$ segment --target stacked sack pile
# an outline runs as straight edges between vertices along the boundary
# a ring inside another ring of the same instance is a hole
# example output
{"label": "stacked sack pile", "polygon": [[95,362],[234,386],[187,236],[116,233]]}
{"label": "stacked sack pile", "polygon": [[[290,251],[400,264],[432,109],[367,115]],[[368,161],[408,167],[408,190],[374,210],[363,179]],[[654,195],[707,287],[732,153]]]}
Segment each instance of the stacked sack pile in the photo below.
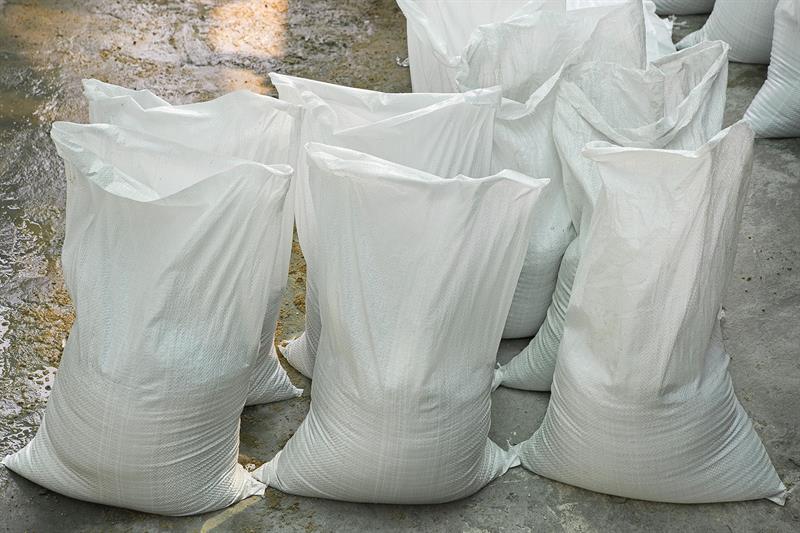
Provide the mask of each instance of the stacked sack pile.
{"label": "stacked sack pile", "polygon": [[[730,274],[752,164],[754,132],[745,120],[722,130],[728,57],[743,58],[757,46],[717,40],[726,27],[725,0],[718,0],[706,28],[672,47],[670,23],[655,14],[710,10],[712,2],[673,0],[480,0],[465,2],[397,0],[407,17],[413,94],[386,94],[272,73],[280,100],[241,91],[204,103],[174,106],[148,91],[133,91],[94,80],[84,81],[92,124],[55,123],[51,134],[67,169],[68,191],[63,267],[77,315],[42,425],[33,441],[2,464],[50,489],[81,499],[162,514],[183,515],[216,510],[271,487],[294,494],[359,502],[438,503],[469,496],[517,464],[546,477],[600,492],[653,501],[696,503],[766,498],[783,504],[786,491],[732,386],[718,318]],[[282,451],[252,474],[237,464],[239,417],[242,407],[299,396],[277,359],[273,339],[290,256],[293,222],[307,263],[306,329],[283,347],[288,362],[313,381],[310,412]],[[775,32],[769,78],[746,115],[760,133],[798,128],[796,83],[798,2],[781,0],[774,6]],[[499,386],[552,392],[544,422],[529,440],[505,449],[488,439],[492,388]],[[502,337],[534,339],[510,363],[495,370],[495,356]]]}

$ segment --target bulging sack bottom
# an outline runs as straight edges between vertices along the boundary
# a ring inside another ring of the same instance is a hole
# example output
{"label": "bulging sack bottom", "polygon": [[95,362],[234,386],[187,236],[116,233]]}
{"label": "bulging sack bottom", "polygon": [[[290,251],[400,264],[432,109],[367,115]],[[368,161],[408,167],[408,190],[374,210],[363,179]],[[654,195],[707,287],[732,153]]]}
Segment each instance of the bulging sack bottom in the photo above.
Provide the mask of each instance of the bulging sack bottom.
{"label": "bulging sack bottom", "polygon": [[62,258],[65,282],[77,312],[42,424],[33,440],[20,451],[3,459],[4,466],[45,487],[74,498],[166,515],[184,515],[213,511],[264,491],[264,485],[252,478],[237,462],[240,412],[245,405],[252,368],[257,364],[262,325],[276,276],[285,277],[285,272],[273,270],[273,261],[284,241],[283,210],[292,208],[287,200],[293,170],[287,165],[269,165],[212,155],[111,125],[55,123],[51,134],[66,165],[68,183],[66,229]]}
{"label": "bulging sack bottom", "polygon": [[[136,91],[91,79],[83,80],[84,94],[88,102],[91,122],[112,124],[130,130],[140,132],[210,154],[256,161],[265,164],[287,164],[296,168],[301,109],[289,103],[247,91],[236,91],[206,102],[174,106],[146,90]],[[279,362],[274,345],[274,334],[286,277],[275,276],[270,291],[270,303],[263,321],[259,362],[253,367],[247,405],[252,405],[283,400],[299,396],[303,391],[293,385]],[[277,272],[287,272],[290,258],[294,214],[291,206],[283,212],[283,227],[280,234],[282,240],[274,257],[273,269]]]}
{"label": "bulging sack bottom", "polygon": [[[451,177],[459,174],[472,175],[487,175],[490,167],[495,113],[500,101],[500,88],[483,89],[453,94],[393,94],[353,88],[273,73],[271,79],[282,99],[303,107],[305,115],[301,143],[312,141],[352,149],[440,176]],[[291,365],[308,377],[312,377],[322,326],[319,310],[316,251],[318,247],[317,220],[312,195],[308,186],[306,163],[302,160],[298,162],[295,195],[295,208],[298,236],[306,262],[306,309],[305,330],[299,337],[286,343],[282,350]]]}
{"label": "bulging sack bottom", "polygon": [[277,489],[294,494],[360,502],[403,503],[438,503],[466,497],[517,463],[516,457],[488,440],[492,372],[504,322],[522,263],[535,202],[546,180],[535,180],[511,171],[484,178],[444,178],[350,150],[312,143],[308,145],[310,185],[316,214],[327,223],[319,226],[319,300],[323,329],[315,366],[312,402],[307,417],[282,451],[253,475]]}
{"label": "bulging sack bottom", "polygon": [[591,143],[584,153],[597,163],[603,185],[588,229],[569,307],[548,409],[540,429],[518,448],[524,467],[546,477],[599,492],[639,499],[678,503],[702,503],[768,498],[782,505],[786,493],[748,416],[734,395],[717,319],[720,303],[732,271],[737,236],[752,163],[753,132],[742,121],[724,131],[696,151],[674,151],[617,147],[604,143]]}

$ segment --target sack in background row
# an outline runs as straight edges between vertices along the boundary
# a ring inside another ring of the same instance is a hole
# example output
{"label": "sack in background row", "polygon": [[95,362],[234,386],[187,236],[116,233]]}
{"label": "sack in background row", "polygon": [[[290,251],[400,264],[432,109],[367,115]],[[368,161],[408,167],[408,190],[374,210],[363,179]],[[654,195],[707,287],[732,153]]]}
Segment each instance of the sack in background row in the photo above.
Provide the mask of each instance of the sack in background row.
{"label": "sack in background row", "polygon": [[279,364],[272,344],[281,292],[286,281],[292,234],[291,163],[296,158],[299,108],[274,99],[240,91],[206,103],[172,107],[146,91],[133,92],[89,79],[85,84],[92,118],[107,124],[55,123],[51,135],[65,163],[68,183],[66,229],[62,260],[66,284],[76,309],[76,321],[70,333],[41,427],[30,444],[2,461],[6,467],[50,489],[80,499],[162,514],[181,515],[213,511],[264,491],[264,487],[238,464],[239,416],[244,405],[280,400],[300,395]]}
{"label": "sack in background row", "polygon": [[800,3],[796,0],[761,0],[757,1],[717,0],[710,17],[702,29],[691,34],[678,43],[678,48],[683,48],[708,39],[724,40],[731,45],[730,60],[748,63],[770,63],[767,80],[745,113],[745,117],[760,137],[800,137],[800,43]]}
{"label": "sack in background row", "polygon": [[[533,15],[522,16],[512,21],[481,26],[462,57],[456,58],[450,63],[461,64],[458,84],[464,90],[501,84],[505,98],[496,117],[491,170],[512,169],[532,176],[552,179],[543,194],[542,208],[537,214],[526,257],[504,332],[504,339],[532,336],[543,322],[555,286],[559,263],[574,233],[564,197],[561,179],[561,167],[551,133],[553,107],[564,65],[596,60],[615,62],[634,68],[643,68],[646,64],[644,27],[641,3],[634,1],[621,5],[572,11],[557,10],[547,11],[548,2]],[[425,84],[432,80],[449,79],[454,75],[436,48],[418,48],[415,56],[412,31],[424,32],[431,41],[440,36],[435,17],[429,18],[418,13],[413,18],[407,13],[426,9],[433,12],[437,6],[447,14],[455,5],[447,2],[400,2],[409,17],[409,30],[412,84],[416,90],[435,91],[439,88]],[[466,12],[480,17],[479,3],[470,10],[460,9],[462,19]],[[460,27],[467,36],[472,27],[450,24],[447,31]],[[500,1],[497,13],[502,9],[507,4]],[[458,42],[448,45],[453,50]]]}
{"label": "sack in background row", "polygon": [[767,79],[746,112],[745,117],[760,137],[800,137],[800,0],[779,0],[774,13],[774,31]]}
{"label": "sack in background row", "polygon": [[[671,39],[671,23],[655,16],[653,3],[636,0],[479,0],[467,4],[442,0],[397,0],[407,19],[409,61],[414,92],[455,92],[502,83],[505,97],[524,102],[550,75],[555,73],[568,55],[590,39],[599,49],[596,56],[617,57],[612,45],[613,39],[626,39],[626,32],[635,33],[641,39],[648,61],[676,51]],[[505,78],[494,83],[476,82],[475,68],[492,70]],[[606,22],[602,29],[597,28],[599,21],[608,17],[614,20]],[[490,61],[481,56],[492,56]],[[517,84],[510,82],[516,76]]]}

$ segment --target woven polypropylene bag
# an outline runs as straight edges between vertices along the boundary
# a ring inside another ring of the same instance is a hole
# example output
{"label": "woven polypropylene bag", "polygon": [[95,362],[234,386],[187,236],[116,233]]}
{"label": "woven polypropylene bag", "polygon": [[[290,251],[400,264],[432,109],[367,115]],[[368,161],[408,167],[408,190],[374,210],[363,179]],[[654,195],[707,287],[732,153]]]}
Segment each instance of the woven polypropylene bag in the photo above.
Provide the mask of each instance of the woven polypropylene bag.
{"label": "woven polypropylene bag", "polygon": [[[446,93],[457,92],[458,88],[455,78],[460,66],[461,55],[473,32],[479,25],[506,20],[530,1],[526,0],[475,0],[468,2],[441,0],[397,0],[398,5],[406,17],[409,61],[412,88],[414,92],[429,93],[441,92]],[[549,4],[555,9],[559,2],[548,2],[541,0],[534,0],[531,4],[536,4],[546,8]]]}
{"label": "woven polypropylene bag", "polygon": [[[504,31],[515,33],[515,27],[522,17],[542,15],[541,23],[524,38],[528,44],[517,58],[512,57],[514,50],[504,46],[499,48],[499,60],[491,62],[491,66],[501,71],[497,75],[508,77],[517,75],[524,76],[531,67],[538,68],[541,64],[540,57],[551,58],[556,51],[563,59],[587,33],[598,18],[626,0],[484,0],[466,2],[457,0],[397,0],[407,19],[408,49],[413,92],[455,92],[460,87],[456,80],[463,68],[470,40],[481,39],[481,26],[499,23]],[[638,9],[638,17],[644,20],[648,57],[652,60],[674,50],[671,43],[671,22],[658,18],[651,2],[645,0],[646,10]],[[628,27],[620,23],[613,32],[627,31]],[[592,8],[572,13],[570,11],[584,7]],[[531,91],[517,99],[526,100]],[[470,87],[494,85],[490,82]],[[549,73],[555,72],[560,64],[556,64]],[[641,0],[630,0],[641,5]]]}
{"label": "woven polypropylene bag", "polygon": [[680,503],[698,503],[768,498],[782,504],[786,493],[749,418],[734,394],[717,318],[733,265],[738,231],[752,164],[753,132],[742,121],[724,131],[694,152],[619,147],[600,142],[590,144],[583,153],[597,163],[603,185],[590,221],[567,315],[564,337],[559,354],[550,403],[542,425],[530,439],[518,446],[524,466],[540,475],[588,489],[629,498]]}
{"label": "woven polypropylene bag", "polygon": [[[553,109],[563,69],[567,66],[582,62],[602,59],[634,68],[643,68],[646,63],[642,25],[635,5],[631,4],[616,9],[598,21],[593,33],[580,47],[562,59],[561,51],[551,48],[542,49],[542,55],[553,54],[557,59],[539,59],[546,71],[535,76],[544,78],[550,66],[555,65],[556,69],[525,103],[504,99],[497,114],[492,155],[492,173],[505,169],[512,169],[528,175],[551,179],[550,183],[543,193],[537,210],[527,253],[503,334],[505,338],[529,337],[535,334],[544,320],[556,283],[556,277],[563,254],[574,235],[561,181],[561,166],[552,136]],[[628,26],[628,31],[615,30],[621,23]]]}
{"label": "woven polypropylene bag", "polygon": [[[646,46],[648,63],[677,51],[672,39],[673,22],[668,18],[660,18],[656,12],[656,6],[651,0],[644,0],[644,19],[646,35]],[[574,9],[616,5],[624,3],[628,0],[567,0],[567,9]]]}
{"label": "woven polypropylene bag", "polygon": [[727,42],[731,47],[729,58],[733,62],[754,63],[769,63],[772,44],[774,12],[778,0],[716,0],[712,11],[705,25],[699,30],[688,35],[676,45],[679,50],[707,40],[719,40]]}
{"label": "woven polypropylene bag", "polygon": [[[287,164],[296,167],[300,131],[301,109],[289,103],[247,91],[236,91],[207,102],[172,106],[147,90],[135,91],[96,80],[83,80],[85,95],[89,103],[90,119],[94,122],[113,124],[128,129],[141,132],[211,154],[236,157],[265,164]],[[274,334],[283,292],[287,279],[286,275],[290,258],[294,209],[285,209],[284,214],[284,229],[280,234],[283,239],[274,258],[272,285],[270,289],[270,303],[263,324],[259,363],[253,368],[247,404],[252,405],[277,401],[299,396],[303,391],[294,387],[278,360],[274,345]]]}
{"label": "woven polypropylene bag", "polygon": [[774,33],[770,64],[766,81],[747,110],[745,117],[759,137],[800,137],[800,0],[781,0],[776,7]]}
{"label": "woven polypropylene bag", "polygon": [[324,326],[315,367],[310,412],[282,451],[253,474],[269,485],[288,493],[352,501],[394,503],[437,503],[468,496],[516,464],[516,458],[489,440],[492,370],[504,322],[524,256],[526,240],[539,191],[547,180],[534,180],[511,171],[480,178],[457,176],[447,179],[350,150],[309,143],[309,176],[317,215],[327,223],[319,226],[320,308]]}
{"label": "woven polypropylene bag", "polygon": [[656,13],[663,15],[686,15],[710,13],[714,5],[714,0],[652,0],[656,7]]}
{"label": "woven polypropylene bag", "polygon": [[502,87],[503,97],[519,102],[524,102],[553,75],[557,73],[568,57],[590,42],[597,49],[595,53],[599,58],[607,55],[610,61],[619,56],[617,48],[620,44],[634,42],[641,45],[641,55],[645,56],[645,27],[641,2],[631,1],[623,4],[567,10],[523,9],[515,16],[505,21],[478,26],[463,53],[462,64],[456,78],[460,90],[465,90],[498,85]]}
{"label": "woven polypropylene bag", "polygon": [[286,165],[272,166],[200,152],[147,135],[109,125],[53,124],[52,136],[66,164],[68,185],[65,240],[62,255],[65,283],[77,312],[41,426],[33,440],[20,451],[3,459],[4,466],[52,490],[79,499],[167,515],[195,514],[222,508],[251,495],[263,494],[264,488],[238,464],[239,417],[246,400],[248,380],[258,359],[262,323],[269,304],[273,277],[286,275],[273,270],[273,258],[284,241],[283,211],[292,207],[288,199],[292,169]]}
{"label": "woven polypropylene bag", "polygon": [[[581,156],[580,150],[590,141],[602,140],[625,146],[682,149],[696,149],[717,133],[722,126],[727,78],[727,45],[719,42],[705,43],[655,62],[646,70],[631,69],[608,63],[588,62],[575,65],[564,72],[553,115],[553,135],[562,166],[565,198],[573,225],[580,239],[581,228],[585,226],[600,187],[599,175],[593,162]],[[495,384],[527,390],[549,390],[563,327],[563,322],[580,252],[579,247],[562,261],[546,320],[530,343],[506,365],[498,369]]]}
{"label": "woven polypropylene bag", "polygon": [[[500,101],[499,88],[452,94],[392,94],[340,86],[306,79],[271,73],[271,79],[282,99],[303,107],[305,115],[301,142],[315,141],[359,151],[434,174],[449,177],[459,174],[487,175],[490,167],[495,113]],[[318,283],[315,273],[315,251],[317,246],[313,200],[309,190],[305,162],[300,160],[297,169],[295,207],[298,236],[307,264],[306,281],[306,320],[303,334],[286,345],[282,351],[290,364],[306,376],[311,378],[322,326],[317,299]]]}

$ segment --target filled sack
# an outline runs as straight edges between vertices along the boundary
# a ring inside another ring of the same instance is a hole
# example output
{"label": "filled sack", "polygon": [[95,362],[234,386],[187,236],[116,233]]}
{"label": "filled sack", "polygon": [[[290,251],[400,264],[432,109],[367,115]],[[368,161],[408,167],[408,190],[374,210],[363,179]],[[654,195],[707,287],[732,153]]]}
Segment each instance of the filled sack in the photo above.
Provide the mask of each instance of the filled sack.
{"label": "filled sack", "polygon": [[[475,82],[468,80],[458,82],[475,41],[485,41],[484,26],[499,24],[500,37],[506,42],[487,43],[497,58],[486,63],[501,77],[526,77],[531,68],[541,71],[541,56],[551,58],[554,52],[564,58],[581,42],[587,38],[598,19],[613,11],[623,3],[631,4],[637,11],[637,21],[633,22],[633,28],[640,29],[646,37],[648,58],[653,60],[674,50],[671,41],[671,22],[660,19],[655,13],[655,7],[649,1],[631,0],[484,0],[465,2],[450,0],[396,0],[406,17],[409,61],[413,92],[453,92],[467,88],[484,87],[498,84],[492,81]],[[532,92],[531,87],[515,90],[504,83],[504,96],[524,102]],[[628,32],[632,25],[619,19],[614,32]],[[554,73],[561,64],[550,67],[550,74]],[[497,27],[489,32],[497,34]],[[642,4],[648,7],[643,12]]]}
{"label": "filled sack", "polygon": [[[646,41],[647,61],[651,62],[675,52],[676,48],[672,40],[673,21],[668,18],[658,17],[656,4],[649,0],[643,0]],[[624,3],[629,0],[567,0],[567,9],[576,9],[590,7],[606,6]]]}
{"label": "filled sack", "polygon": [[710,13],[714,5],[714,0],[652,0],[655,6],[657,15],[689,15]]}
{"label": "filled sack", "polygon": [[536,90],[560,69],[569,56],[588,43],[601,49],[594,53],[598,56],[607,55],[609,62],[620,56],[618,45],[633,42],[641,44],[641,65],[646,64],[645,29],[641,2],[631,1],[607,6],[556,10],[523,8],[513,17],[505,21],[479,26],[463,52],[462,63],[456,78],[459,89],[465,90],[498,85],[502,88],[504,98],[525,103]]}
{"label": "filled sack", "polygon": [[[535,334],[544,320],[555,287],[559,265],[566,248],[574,237],[574,232],[564,196],[561,178],[561,165],[552,136],[553,109],[563,70],[568,66],[583,62],[603,59],[633,68],[644,68],[646,64],[644,38],[635,3],[616,7],[611,14],[600,18],[591,36],[576,50],[564,57],[560,48],[545,47],[536,63],[544,68],[541,73],[531,71],[535,78],[545,80],[524,103],[504,98],[495,121],[491,171],[498,172],[504,169],[511,169],[527,175],[551,179],[539,203],[523,267],[503,334],[504,338],[530,337]],[[474,68],[488,73],[487,63],[476,61]],[[631,31],[617,31],[620,24]],[[544,58],[547,54],[554,56],[550,59]],[[494,56],[489,54],[483,56],[489,59]]]}
{"label": "filled sack", "polygon": [[[247,91],[236,91],[210,101],[173,106],[146,90],[135,91],[88,78],[82,81],[92,122],[107,123],[147,134],[210,154],[234,157],[266,164],[287,164],[296,168],[302,109],[289,103]],[[273,258],[273,272],[270,301],[263,323],[259,362],[252,370],[247,405],[267,403],[299,396],[303,391],[295,387],[280,364],[274,344],[274,337],[283,291],[286,285],[291,251],[292,230],[294,214],[291,207],[283,211],[283,229],[279,234],[282,239]]]}
{"label": "filled sack", "polygon": [[62,254],[65,283],[77,312],[40,428],[31,443],[2,461],[7,468],[49,489],[74,498],[164,515],[183,515],[209,512],[264,492],[264,485],[252,478],[238,462],[239,417],[249,392],[246,386],[258,361],[263,319],[267,314],[274,277],[286,274],[275,270],[273,260],[285,240],[284,211],[292,208],[287,199],[293,170],[287,165],[271,166],[194,150],[152,136],[111,125],[83,125],[57,122],[50,133],[65,164],[68,183],[65,237]]}
{"label": "filled sack", "polygon": [[[398,5],[406,17],[408,48],[408,58],[413,92],[428,93],[453,93],[459,90],[455,80],[461,63],[461,56],[473,32],[478,26],[508,19],[529,2],[529,0],[475,0],[468,2],[441,0],[397,0]],[[532,4],[541,9],[558,9],[559,2],[547,2],[543,0],[533,0]]]}
{"label": "filled sack", "polygon": [[470,495],[517,463],[516,457],[489,440],[492,371],[503,326],[523,257],[537,197],[546,180],[535,180],[511,171],[479,178],[460,176],[444,178],[354,151],[312,143],[307,145],[310,183],[316,214],[327,223],[319,225],[319,302],[323,326],[315,367],[310,411],[300,427],[276,457],[253,473],[271,487],[293,494],[351,501],[405,504],[446,502]]}
{"label": "filled sack", "polygon": [[[481,176],[490,173],[495,114],[500,102],[499,87],[453,94],[393,94],[353,88],[273,73],[269,76],[283,100],[302,107],[304,111],[301,144],[312,141],[351,149],[440,176],[451,177],[460,174]],[[309,188],[305,161],[298,161],[295,195],[295,208],[298,237],[306,262],[305,330],[299,337],[288,342],[282,350],[289,364],[311,379],[322,326],[317,298],[318,282],[315,272],[317,241],[313,200]]]}
{"label": "filled sack", "polygon": [[[553,137],[562,166],[564,195],[570,219],[580,239],[590,217],[601,183],[595,163],[581,156],[581,150],[588,142],[603,140],[624,146],[678,149],[697,149],[721,130],[723,117],[727,82],[727,44],[719,42],[708,42],[657,61],[644,70],[626,68],[617,64],[590,62],[577,64],[565,70],[556,100],[553,121]],[[561,262],[555,289],[543,324],[529,344],[509,362],[497,370],[495,385],[527,390],[546,391],[550,389],[572,285],[581,255],[580,243],[573,243]]]}
{"label": "filled sack", "polygon": [[800,137],[800,0],[780,0],[775,11],[774,34],[767,79],[745,113],[745,118],[759,137]]}
{"label": "filled sack", "polygon": [[739,227],[752,165],[753,132],[741,121],[693,151],[628,148],[593,141],[583,153],[596,163],[603,185],[593,211],[569,306],[548,409],[542,425],[530,439],[517,446],[524,466],[542,476],[595,491],[629,498],[676,503],[704,503],[768,498],[782,504],[786,493],[746,412],[735,397],[728,369],[729,358],[722,346],[718,315],[733,266]]}
{"label": "filled sack", "polygon": [[774,15],[777,0],[716,0],[711,14],[703,27],[682,39],[677,45],[678,50],[709,40],[721,40],[729,44],[731,48],[729,58],[733,62],[769,64],[772,43]]}

